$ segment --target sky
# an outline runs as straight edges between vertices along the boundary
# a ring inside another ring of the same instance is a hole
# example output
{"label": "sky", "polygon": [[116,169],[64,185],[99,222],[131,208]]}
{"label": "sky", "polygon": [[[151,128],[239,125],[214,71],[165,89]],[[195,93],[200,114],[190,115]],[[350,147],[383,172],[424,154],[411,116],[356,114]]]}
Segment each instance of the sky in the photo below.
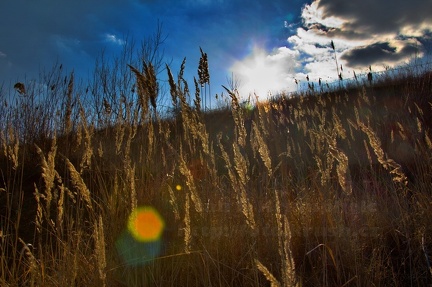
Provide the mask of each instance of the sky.
{"label": "sky", "polygon": [[[200,55],[200,46],[208,55],[212,94],[223,92],[221,85],[229,86],[229,79],[235,79],[239,93],[244,100],[253,92],[261,99],[281,91],[291,92],[299,88],[295,82],[305,83],[307,77],[313,81],[335,81],[342,65],[343,78],[353,77],[353,70],[358,74],[367,72],[370,66],[373,71],[406,64],[415,59],[430,59],[432,47],[432,0],[317,0],[311,1],[291,0],[103,0],[70,1],[62,0],[15,0],[2,2],[0,8],[0,87],[37,78],[41,70],[49,69],[56,63],[60,63],[69,71],[74,71],[76,77],[88,78],[92,75],[96,60],[103,50],[105,55],[116,55],[125,44],[125,39],[133,39],[138,42],[155,33],[158,22],[162,24],[166,38],[163,47],[167,62],[174,72],[178,72],[182,59],[186,57],[186,78],[191,81],[196,76]],[[330,45],[333,40],[335,51]],[[165,75],[160,74],[162,82]]]}

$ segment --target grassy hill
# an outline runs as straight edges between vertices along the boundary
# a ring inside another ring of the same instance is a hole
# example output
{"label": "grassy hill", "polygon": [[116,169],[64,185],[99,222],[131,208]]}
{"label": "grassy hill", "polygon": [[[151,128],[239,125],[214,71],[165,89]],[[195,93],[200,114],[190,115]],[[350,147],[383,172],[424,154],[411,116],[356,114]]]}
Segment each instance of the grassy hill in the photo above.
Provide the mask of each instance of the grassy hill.
{"label": "grassy hill", "polygon": [[[6,101],[2,108],[0,207],[0,284],[5,286],[425,286],[432,283],[432,143],[431,139],[432,107],[432,73],[394,77],[346,88],[317,92],[309,91],[289,96],[283,95],[253,105],[242,105],[235,91],[228,91],[231,106],[209,111],[198,109],[202,95],[197,87],[194,106],[188,103],[189,92],[180,73],[178,79],[171,78],[170,85],[174,114],[169,118],[157,113],[151,98],[151,78],[134,70],[138,98],[116,95],[115,102],[97,94],[87,97],[88,89],[78,88],[72,75],[58,78],[57,84],[42,93],[19,86],[20,96],[14,106]],[[163,223],[144,216],[134,225],[133,213],[144,206],[152,206]],[[158,226],[163,228],[161,236],[150,240],[143,236]]]}

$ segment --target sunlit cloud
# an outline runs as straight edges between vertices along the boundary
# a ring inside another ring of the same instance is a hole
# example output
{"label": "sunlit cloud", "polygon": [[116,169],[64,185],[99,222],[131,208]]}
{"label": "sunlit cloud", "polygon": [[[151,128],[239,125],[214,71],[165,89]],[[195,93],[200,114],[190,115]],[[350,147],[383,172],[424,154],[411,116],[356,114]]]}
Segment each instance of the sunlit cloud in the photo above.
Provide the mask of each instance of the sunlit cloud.
{"label": "sunlit cloud", "polygon": [[231,66],[230,70],[238,81],[239,86],[238,90],[242,98],[248,97],[251,94],[255,94],[264,99],[269,93],[274,94],[284,90],[292,89],[294,87],[293,82],[293,74],[297,52],[291,50],[283,47],[276,50],[272,53],[268,54],[265,49],[255,45],[249,55],[237,61]]}
{"label": "sunlit cloud", "polygon": [[[406,63],[414,58],[422,57],[425,51],[421,39],[425,40],[432,30],[432,20],[423,10],[416,14],[420,7],[432,9],[431,1],[415,0],[417,4],[386,0],[382,1],[356,0],[349,1],[339,0],[316,0],[309,4],[304,5],[301,14],[302,23],[286,41],[286,45],[269,53],[262,49],[256,48],[247,56],[237,61],[231,68],[241,81],[241,91],[245,93],[253,91],[265,96],[269,91],[278,91],[287,87],[289,92],[294,90],[292,80],[305,81],[306,77],[312,81],[336,81],[341,71],[343,78],[353,77],[355,71],[359,73],[366,72],[371,65],[375,72]],[[335,49],[329,44],[333,41]]]}
{"label": "sunlit cloud", "polygon": [[[334,57],[336,52],[338,64],[343,66],[344,79],[354,70],[358,72],[367,71],[370,64],[375,72],[387,66],[394,66],[407,63],[414,57],[421,57],[431,49],[432,21],[432,2],[428,0],[395,1],[391,0],[322,0],[276,1],[258,0],[254,1],[240,0],[136,0],[130,1],[108,0],[102,6],[93,1],[57,2],[51,6],[48,0],[42,0],[42,4],[18,0],[6,2],[0,22],[0,33],[3,39],[15,39],[2,43],[0,58],[3,62],[0,66],[0,77],[6,79],[24,74],[33,78],[41,66],[49,66],[57,60],[75,71],[77,76],[86,77],[93,69],[94,61],[102,51],[114,55],[126,45],[121,35],[126,35],[137,43],[152,34],[159,20],[163,25],[163,33],[168,36],[162,47],[169,63],[172,59],[173,67],[178,67],[183,59],[187,57],[185,76],[189,82],[196,74],[200,46],[208,53],[213,93],[220,94],[223,90],[221,86],[232,73],[241,80],[240,88],[245,97],[254,92],[263,97],[270,91],[274,94],[281,90],[296,91],[295,79],[304,81],[306,76],[315,81],[321,78],[337,80],[338,75]],[[22,25],[6,25],[17,20],[14,11],[20,11]],[[336,51],[329,45],[333,39]],[[32,47],[30,54],[27,47]]]}
{"label": "sunlit cloud", "polygon": [[324,16],[324,11],[318,7],[320,1],[314,1],[309,5],[305,5],[305,6],[302,12],[302,16],[303,22],[305,26],[312,26],[318,24],[320,24],[326,27],[330,27],[333,29],[337,28],[341,28],[346,20],[338,17],[330,16]]}
{"label": "sunlit cloud", "polygon": [[[415,38],[424,36],[426,31],[432,31],[432,20],[422,11],[417,12],[421,6],[417,6],[413,3],[397,2],[385,0],[377,2],[355,0],[351,1],[342,1],[316,0],[302,10],[302,15],[305,29],[299,29],[297,36],[302,39],[302,45],[306,47],[313,42],[322,44],[323,40],[335,39],[337,51],[340,56],[340,62],[349,69],[360,68],[371,65],[375,65],[379,67],[399,65],[408,61],[415,56],[423,56],[422,43]],[[430,2],[417,0],[418,4],[432,8]],[[304,53],[318,55],[302,48]],[[298,44],[295,48],[302,49]]]}

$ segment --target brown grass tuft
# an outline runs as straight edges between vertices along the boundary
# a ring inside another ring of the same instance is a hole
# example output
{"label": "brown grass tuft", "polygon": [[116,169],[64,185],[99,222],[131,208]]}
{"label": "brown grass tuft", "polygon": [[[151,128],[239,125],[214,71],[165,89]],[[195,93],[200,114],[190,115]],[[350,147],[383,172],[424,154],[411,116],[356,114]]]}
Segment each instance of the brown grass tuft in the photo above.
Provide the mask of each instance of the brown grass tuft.
{"label": "brown grass tuft", "polygon": [[90,190],[87,187],[79,172],[75,169],[74,165],[68,160],[70,159],[65,158],[65,160],[66,166],[70,174],[72,184],[73,184],[75,188],[79,193],[79,194],[86,204],[87,207],[92,211],[93,207]]}
{"label": "brown grass tuft", "polygon": [[263,272],[262,273],[270,283],[271,285],[271,287],[280,287],[281,285],[273,275],[259,260],[255,259],[255,264],[259,271]]}
{"label": "brown grass tuft", "polygon": [[401,166],[392,159],[388,158],[388,157],[385,153],[381,147],[381,142],[372,129],[367,126],[363,123],[359,122],[359,126],[362,131],[367,134],[368,138],[369,138],[369,142],[375,153],[377,157],[380,164],[387,170],[392,174],[394,182],[399,183],[405,186],[408,184],[408,179],[403,171]]}

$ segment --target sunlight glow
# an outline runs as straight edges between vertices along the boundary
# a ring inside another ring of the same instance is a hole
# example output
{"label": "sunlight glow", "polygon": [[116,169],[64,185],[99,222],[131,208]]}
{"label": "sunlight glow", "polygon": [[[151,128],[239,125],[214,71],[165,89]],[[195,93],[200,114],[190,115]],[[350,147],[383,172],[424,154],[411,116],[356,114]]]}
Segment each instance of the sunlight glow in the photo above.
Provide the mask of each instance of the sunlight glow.
{"label": "sunlight glow", "polygon": [[292,55],[286,54],[283,48],[275,53],[270,55],[262,48],[255,45],[250,54],[243,59],[235,62],[230,69],[239,83],[239,92],[242,99],[247,99],[251,94],[255,94],[262,99],[262,98],[266,98],[270,95],[287,89],[289,85],[289,76],[287,72],[292,64]]}

